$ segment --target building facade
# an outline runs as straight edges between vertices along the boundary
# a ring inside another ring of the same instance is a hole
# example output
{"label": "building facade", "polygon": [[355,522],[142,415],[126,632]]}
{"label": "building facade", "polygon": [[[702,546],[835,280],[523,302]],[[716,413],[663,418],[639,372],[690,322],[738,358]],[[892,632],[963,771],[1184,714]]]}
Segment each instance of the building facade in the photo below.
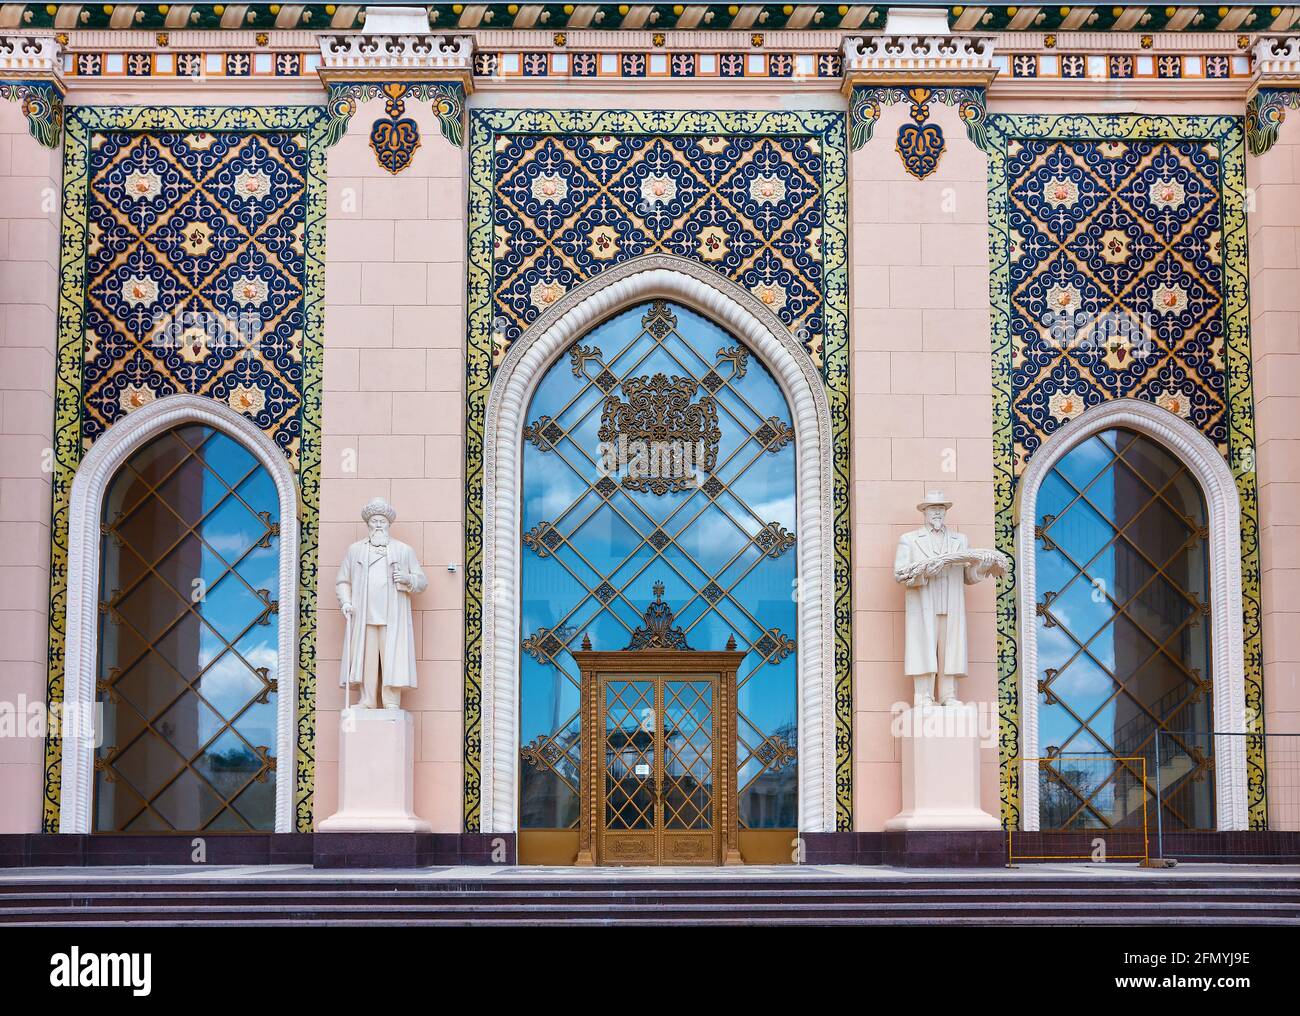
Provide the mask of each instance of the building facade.
{"label": "building facade", "polygon": [[[1300,262],[1300,8],[1249,6],[574,5],[9,5],[0,6],[0,624],[0,684],[16,733],[0,740],[0,831],[11,833],[309,833],[338,807],[343,622],[334,577],[374,495],[396,506],[393,534],[416,550],[429,583],[413,600],[418,686],[402,693],[415,724],[414,809],[437,833],[498,835],[525,861],[573,863],[590,835],[710,833],[730,822],[742,861],[791,860],[801,835],[880,831],[903,807],[899,716],[912,699],[895,550],[930,491],[943,490],[952,527],[1010,561],[1005,576],[966,588],[968,663],[957,694],[979,708],[981,806],[1011,830],[1286,830],[1300,827],[1293,767],[1300,712]],[[589,680],[585,655],[648,647],[718,655],[716,681],[650,655],[613,662],[619,680]]]}

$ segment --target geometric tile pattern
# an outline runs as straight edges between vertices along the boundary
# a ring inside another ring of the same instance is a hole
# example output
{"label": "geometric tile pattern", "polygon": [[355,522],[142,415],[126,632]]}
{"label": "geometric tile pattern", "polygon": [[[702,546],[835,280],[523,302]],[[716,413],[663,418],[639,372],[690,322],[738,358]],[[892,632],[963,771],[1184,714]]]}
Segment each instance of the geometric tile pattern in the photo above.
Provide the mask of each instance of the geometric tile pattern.
{"label": "geometric tile pattern", "polygon": [[703,262],[753,293],[799,337],[820,366],[822,338],[822,143],[814,134],[790,138],[680,135],[666,136],[513,134],[492,160],[497,190],[493,237],[497,361],[528,324],[577,284],[633,257],[664,252]]}
{"label": "geometric tile pattern", "polygon": [[[1246,703],[1251,733],[1263,732],[1258,547],[1245,236],[1244,131],[1239,117],[1174,117],[997,115],[989,118],[989,220],[995,403],[996,543],[1009,557],[1014,551],[1015,486],[1029,458],[1048,436],[1089,407],[1120,397],[1152,402],[1184,418],[1214,443],[1235,470],[1242,509],[1242,555],[1246,661]],[[997,619],[1004,823],[1013,828],[1019,819],[1019,790],[1013,765],[1019,746],[1015,561],[999,587]],[[1263,822],[1262,751],[1248,747],[1251,823]]]}
{"label": "geometric tile pattern", "polygon": [[293,459],[300,430],[305,232],[306,160],[301,133],[110,132],[91,135],[87,236],[83,433],[88,445],[120,417],[158,397],[177,392],[210,396],[249,416]]}
{"label": "geometric tile pattern", "polygon": [[1013,347],[1014,434],[1018,472],[1045,438],[1090,406],[1121,396],[1154,402],[1190,422],[1224,451],[1228,437],[1220,187],[1221,166],[1215,141],[1012,139],[1006,162],[1011,269],[1011,335]]}
{"label": "geometric tile pattern", "polygon": [[[299,634],[294,807],[297,830],[311,831],[314,778],[315,602],[319,492],[324,272],[324,110],[313,107],[79,107],[66,116],[53,490],[48,702],[62,702],[68,511],[72,478],[85,450],[117,419],[160,396],[181,391],[219,400],[250,418],[279,446],[297,472],[300,491]],[[43,828],[56,832],[59,812],[60,744],[47,740]]]}
{"label": "geometric tile pattern", "polygon": [[741,286],[770,308],[803,344],[823,372],[832,420],[835,548],[836,766],[837,828],[851,830],[851,647],[846,228],[847,208],[845,117],[828,111],[757,111],[471,110],[470,123],[470,210],[466,446],[466,548],[465,829],[478,829],[480,760],[483,426],[492,375],[507,349],[538,316],[567,292],[610,267],[642,255],[667,252],[705,265]]}

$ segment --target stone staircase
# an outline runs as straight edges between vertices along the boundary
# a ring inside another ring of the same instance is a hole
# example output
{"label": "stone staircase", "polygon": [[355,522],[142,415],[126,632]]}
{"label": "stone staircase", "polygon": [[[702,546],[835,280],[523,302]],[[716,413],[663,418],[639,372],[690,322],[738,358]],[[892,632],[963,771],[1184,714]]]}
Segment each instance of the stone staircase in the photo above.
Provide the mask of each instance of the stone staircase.
{"label": "stone staircase", "polygon": [[486,877],[280,878],[266,875],[212,879],[139,875],[77,880],[57,877],[0,879],[0,924],[33,926],[149,926],[610,925],[1093,925],[1300,925],[1300,874],[1263,878],[1148,874],[1120,877],[983,875],[966,879],[948,876],[846,877],[824,872],[808,877],[678,875],[670,878],[539,876]]}

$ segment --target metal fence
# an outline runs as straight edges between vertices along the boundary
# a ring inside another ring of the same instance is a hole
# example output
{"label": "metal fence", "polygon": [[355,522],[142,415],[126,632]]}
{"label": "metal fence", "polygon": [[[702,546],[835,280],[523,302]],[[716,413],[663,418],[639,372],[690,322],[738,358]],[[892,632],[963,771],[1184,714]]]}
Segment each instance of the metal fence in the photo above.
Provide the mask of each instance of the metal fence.
{"label": "metal fence", "polygon": [[[1152,791],[1163,804],[1154,811],[1153,857],[1195,860],[1231,859],[1263,862],[1300,861],[1300,733],[1247,734],[1232,732],[1181,732],[1160,730],[1150,740]],[[1215,829],[1218,811],[1208,812],[1206,807],[1214,802],[1215,782],[1226,758],[1244,765],[1247,758],[1263,749],[1264,771],[1247,769],[1247,780],[1264,780],[1267,828],[1239,837]],[[1189,820],[1188,807],[1201,815],[1200,820]]]}
{"label": "metal fence", "polygon": [[[1204,862],[1300,863],[1300,733],[1255,734],[1153,730],[1150,725],[1125,740],[1123,756],[1101,751],[1011,760],[1023,780],[1038,781],[1038,831],[1008,833],[1008,861],[1137,860],[1159,866],[1165,859]],[[1236,831],[1220,830],[1219,775],[1230,768],[1245,767],[1249,787],[1264,781],[1267,827]],[[1246,765],[1263,751],[1264,767]]]}

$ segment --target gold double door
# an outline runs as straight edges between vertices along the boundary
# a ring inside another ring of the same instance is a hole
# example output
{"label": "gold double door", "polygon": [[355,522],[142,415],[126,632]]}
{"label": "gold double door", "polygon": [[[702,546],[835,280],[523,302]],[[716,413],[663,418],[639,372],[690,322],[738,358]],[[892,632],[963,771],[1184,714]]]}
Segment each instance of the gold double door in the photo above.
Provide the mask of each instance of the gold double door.
{"label": "gold double door", "polygon": [[734,672],[727,667],[686,669],[691,654],[675,653],[669,661],[675,669],[650,669],[653,660],[634,652],[589,654],[617,658],[624,667],[593,670],[584,682],[584,743],[588,764],[579,864],[632,865],[712,865],[741,862],[735,846]]}

